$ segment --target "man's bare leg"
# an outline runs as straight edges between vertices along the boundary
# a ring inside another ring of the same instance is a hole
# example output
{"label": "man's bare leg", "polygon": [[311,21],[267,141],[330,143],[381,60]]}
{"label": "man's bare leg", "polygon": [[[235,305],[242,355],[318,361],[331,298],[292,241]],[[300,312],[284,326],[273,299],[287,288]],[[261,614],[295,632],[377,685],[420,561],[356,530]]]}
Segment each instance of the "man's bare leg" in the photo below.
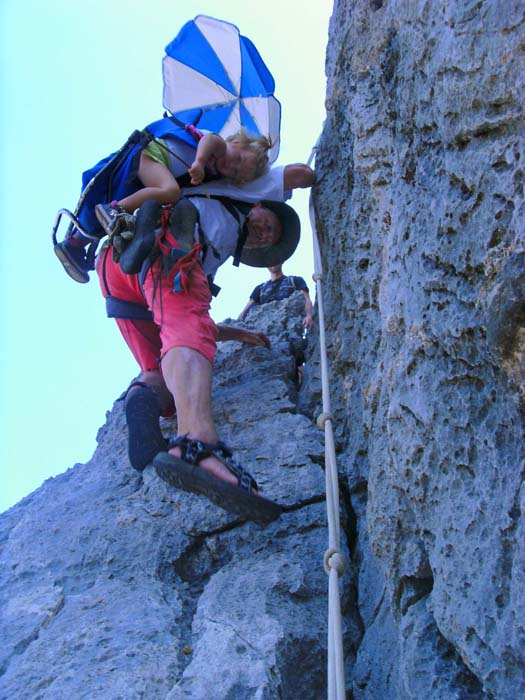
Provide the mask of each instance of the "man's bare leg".
{"label": "man's bare leg", "polygon": [[[212,416],[211,404],[212,366],[208,359],[198,351],[185,347],[174,347],[167,352],[162,361],[163,376],[169,389],[175,398],[179,435],[186,435],[190,438],[210,443],[218,442],[218,436]],[[238,479],[215,457],[208,457],[198,465],[207,470],[219,479],[236,484]],[[180,449],[176,447],[169,451],[175,456],[180,456]]]}

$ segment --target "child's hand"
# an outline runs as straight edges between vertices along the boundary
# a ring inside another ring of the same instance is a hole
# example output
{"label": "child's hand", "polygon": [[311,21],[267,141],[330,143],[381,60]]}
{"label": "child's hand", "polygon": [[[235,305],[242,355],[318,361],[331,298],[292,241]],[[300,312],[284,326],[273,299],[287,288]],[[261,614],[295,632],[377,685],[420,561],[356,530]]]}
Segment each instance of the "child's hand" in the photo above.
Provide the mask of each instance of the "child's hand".
{"label": "child's hand", "polygon": [[191,184],[196,185],[200,184],[204,178],[204,174],[205,170],[203,165],[197,161],[194,161],[190,168],[188,172],[191,177]]}

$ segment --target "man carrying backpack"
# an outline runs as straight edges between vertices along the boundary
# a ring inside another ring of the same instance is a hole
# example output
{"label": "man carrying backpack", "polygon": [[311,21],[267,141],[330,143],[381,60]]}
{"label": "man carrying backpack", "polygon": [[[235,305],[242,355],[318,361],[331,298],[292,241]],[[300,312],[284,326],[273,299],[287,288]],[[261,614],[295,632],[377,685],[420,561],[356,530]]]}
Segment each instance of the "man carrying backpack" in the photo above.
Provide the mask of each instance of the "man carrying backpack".
{"label": "man carrying backpack", "polygon": [[[209,316],[210,292],[207,278],[231,255],[246,264],[261,267],[281,263],[291,256],[299,241],[300,222],[292,208],[281,202],[264,202],[249,206],[227,200],[196,196],[181,200],[170,212],[154,202],[147,202],[139,211],[136,224],[136,237],[117,263],[113,258],[111,245],[100,254],[97,268],[103,293],[107,300],[109,313],[115,318],[124,337],[142,370],[138,383],[133,383],[126,396],[126,415],[130,436],[129,442],[130,460],[138,469],[143,468],[152,460],[160,477],[183,490],[204,494],[218,505],[245,518],[267,523],[280,515],[281,507],[258,494],[256,481],[233,459],[231,452],[218,438],[211,411],[212,364],[218,337],[227,341],[233,329],[219,329]],[[168,452],[159,425],[159,415],[169,409],[170,395],[174,397],[177,412],[178,436],[170,442]],[[157,241],[144,274],[126,274],[121,266],[135,272],[137,266],[133,254],[147,238]],[[287,166],[291,177],[281,174],[283,186],[311,186],[314,172],[304,166]],[[193,241],[193,231],[200,231],[199,241]],[[249,341],[264,344],[260,337]]]}

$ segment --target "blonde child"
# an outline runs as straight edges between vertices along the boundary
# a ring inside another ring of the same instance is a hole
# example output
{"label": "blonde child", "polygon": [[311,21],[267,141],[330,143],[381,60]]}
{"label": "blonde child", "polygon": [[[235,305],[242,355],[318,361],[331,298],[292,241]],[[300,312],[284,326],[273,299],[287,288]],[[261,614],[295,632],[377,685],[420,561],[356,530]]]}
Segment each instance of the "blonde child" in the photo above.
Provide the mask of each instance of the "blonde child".
{"label": "blonde child", "polygon": [[[271,147],[270,140],[263,136],[252,137],[243,128],[225,140],[217,134],[209,133],[203,135],[193,127],[186,128],[195,135],[196,145],[192,146],[178,139],[156,139],[150,142],[141,153],[137,176],[143,186],[121,200],[95,205],[95,214],[105,233],[114,237],[115,249],[120,253],[119,247],[133,237],[135,218],[132,213],[151,198],[161,204],[174,204],[180,199],[181,187],[195,186],[210,180],[224,179],[238,185],[242,185],[257,178],[268,169],[268,151]],[[83,236],[75,232],[55,247],[55,253],[66,271],[76,282],[85,283],[89,281],[90,264],[87,259],[85,249],[90,241]]]}
{"label": "blonde child", "polygon": [[264,136],[252,137],[243,129],[225,140],[217,134],[211,133],[203,135],[199,140],[192,164],[187,171],[186,182],[180,182],[186,173],[185,161],[189,154],[178,155],[185,146],[175,141],[158,140],[150,143],[141,154],[138,176],[144,187],[117,202],[96,205],[96,216],[107,235],[113,235],[133,228],[133,219],[130,215],[146,201],[152,199],[161,204],[174,204],[179,200],[181,193],[181,184],[187,186],[195,186],[211,179],[224,178],[240,186],[255,179],[266,171],[268,164],[268,151],[271,145],[269,140]]}

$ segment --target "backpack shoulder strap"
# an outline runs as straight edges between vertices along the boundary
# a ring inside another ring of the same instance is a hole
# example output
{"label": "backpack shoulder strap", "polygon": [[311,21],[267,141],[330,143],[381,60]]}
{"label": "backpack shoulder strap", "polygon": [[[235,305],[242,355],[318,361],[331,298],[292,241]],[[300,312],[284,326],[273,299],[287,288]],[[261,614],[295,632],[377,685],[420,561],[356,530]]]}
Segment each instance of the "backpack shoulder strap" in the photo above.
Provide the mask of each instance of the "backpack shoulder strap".
{"label": "backpack shoulder strap", "polygon": [[238,238],[236,247],[233,258],[233,266],[239,267],[241,254],[248,235],[248,231],[246,225],[241,222],[241,215],[246,216],[252,207],[251,204],[220,195],[206,194],[193,194],[190,196],[199,196],[217,200],[223,205],[236,221],[238,225]]}

